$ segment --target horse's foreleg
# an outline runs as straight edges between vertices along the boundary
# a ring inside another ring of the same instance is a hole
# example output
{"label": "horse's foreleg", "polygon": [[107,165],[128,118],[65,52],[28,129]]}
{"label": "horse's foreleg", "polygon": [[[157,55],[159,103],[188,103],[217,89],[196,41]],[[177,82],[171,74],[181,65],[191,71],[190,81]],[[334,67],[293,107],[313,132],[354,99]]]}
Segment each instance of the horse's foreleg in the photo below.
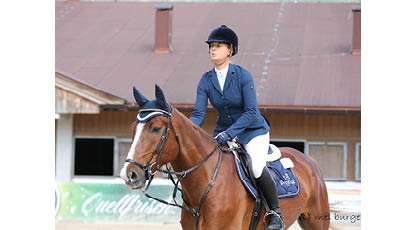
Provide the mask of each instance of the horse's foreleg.
{"label": "horse's foreleg", "polygon": [[180,222],[183,230],[194,230],[195,228],[195,222],[194,224],[195,219],[193,215],[188,211],[182,210],[181,214],[181,218]]}

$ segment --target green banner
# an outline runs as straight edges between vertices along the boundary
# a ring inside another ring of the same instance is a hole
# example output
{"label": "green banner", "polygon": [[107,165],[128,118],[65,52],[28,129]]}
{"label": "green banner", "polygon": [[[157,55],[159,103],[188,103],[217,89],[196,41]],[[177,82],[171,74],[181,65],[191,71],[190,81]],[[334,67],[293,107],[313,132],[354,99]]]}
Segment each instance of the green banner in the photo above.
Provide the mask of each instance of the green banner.
{"label": "green banner", "polygon": [[[139,190],[132,190],[128,188],[123,184],[108,184],[86,183],[75,183],[71,182],[67,183],[59,183],[58,181],[55,195],[56,219],[59,220],[69,219],[76,220],[94,220],[156,222],[161,223],[179,223],[181,209],[176,207],[170,206],[148,198]],[[172,203],[172,195],[173,185],[151,185],[148,191],[148,193],[155,197],[160,198]],[[180,194],[178,194],[177,203],[182,204]]]}

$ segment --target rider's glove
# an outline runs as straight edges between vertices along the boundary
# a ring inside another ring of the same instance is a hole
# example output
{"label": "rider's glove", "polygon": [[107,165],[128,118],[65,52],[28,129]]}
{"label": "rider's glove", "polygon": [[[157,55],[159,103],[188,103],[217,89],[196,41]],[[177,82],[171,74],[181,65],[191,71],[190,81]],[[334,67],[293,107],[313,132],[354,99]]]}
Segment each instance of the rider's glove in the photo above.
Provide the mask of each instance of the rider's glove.
{"label": "rider's glove", "polygon": [[224,145],[229,141],[232,139],[230,135],[225,131],[224,131],[220,133],[215,137],[216,142],[217,140],[218,145]]}

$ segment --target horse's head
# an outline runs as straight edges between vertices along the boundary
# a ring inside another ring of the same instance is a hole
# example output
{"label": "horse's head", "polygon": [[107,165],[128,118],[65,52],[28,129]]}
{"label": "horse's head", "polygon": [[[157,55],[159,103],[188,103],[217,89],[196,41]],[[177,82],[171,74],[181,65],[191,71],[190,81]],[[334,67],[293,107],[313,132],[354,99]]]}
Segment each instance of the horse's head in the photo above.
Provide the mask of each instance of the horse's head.
{"label": "horse's head", "polygon": [[176,158],[178,154],[178,144],[174,133],[170,135],[172,128],[175,133],[171,120],[172,116],[172,108],[168,103],[160,87],[155,85],[155,93],[156,99],[149,101],[133,86],[134,97],[140,109],[136,118],[137,122],[133,136],[133,142],[128,153],[127,159],[120,173],[120,176],[130,188],[137,189],[142,188],[145,184],[146,180],[153,176],[157,169]]}

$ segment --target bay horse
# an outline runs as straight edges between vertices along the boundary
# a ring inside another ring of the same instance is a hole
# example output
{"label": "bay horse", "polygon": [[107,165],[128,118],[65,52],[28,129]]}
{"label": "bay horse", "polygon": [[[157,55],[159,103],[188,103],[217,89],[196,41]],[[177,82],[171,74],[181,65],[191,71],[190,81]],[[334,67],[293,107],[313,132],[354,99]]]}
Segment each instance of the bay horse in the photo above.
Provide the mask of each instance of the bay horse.
{"label": "bay horse", "polygon": [[[182,189],[183,203],[182,209],[180,222],[183,230],[248,230],[254,205],[254,200],[245,189],[237,174],[232,154],[224,151],[219,147],[213,137],[192,122],[183,114],[168,104],[160,87],[156,85],[156,100],[148,101],[135,87],[133,90],[135,99],[140,108],[133,130],[133,141],[123,168],[120,174],[126,185],[133,189],[142,189],[148,180],[148,187],[156,170],[167,172],[161,169],[164,164],[170,163],[174,171],[170,171],[179,178]],[[330,211],[326,186],[317,163],[309,157],[297,150],[288,147],[279,148],[283,157],[290,158],[294,164],[293,170],[299,181],[302,190],[296,197],[280,199],[280,204],[286,228],[288,228],[297,220],[302,229],[313,230],[328,230],[330,223]],[[256,230],[265,229],[262,225],[258,224]],[[264,207],[260,218],[265,216]],[[179,186],[175,185],[175,194]]]}

